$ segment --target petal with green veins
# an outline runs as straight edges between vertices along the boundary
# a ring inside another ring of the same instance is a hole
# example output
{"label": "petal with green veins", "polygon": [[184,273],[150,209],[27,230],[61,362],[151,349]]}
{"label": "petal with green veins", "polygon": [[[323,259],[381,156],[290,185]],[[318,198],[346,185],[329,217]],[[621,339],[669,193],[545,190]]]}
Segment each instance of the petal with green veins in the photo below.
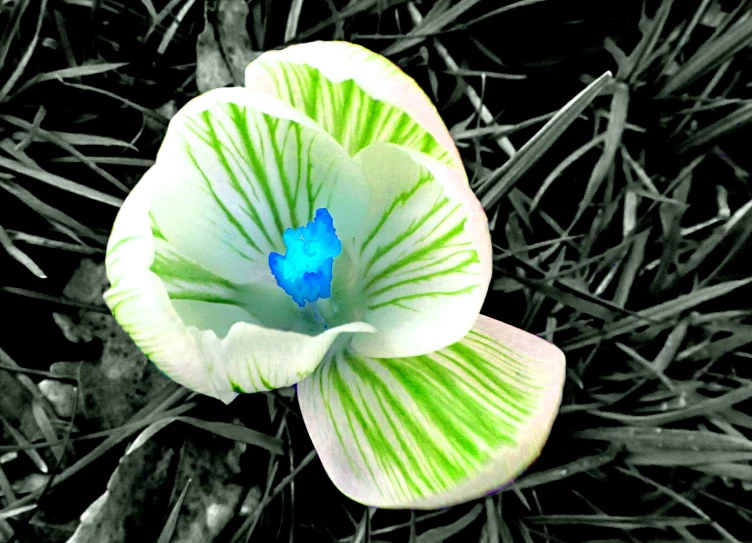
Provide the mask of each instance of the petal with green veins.
{"label": "petal with green veins", "polygon": [[279,100],[264,94],[240,88],[211,90],[188,103],[172,120],[156,161],[166,174],[158,189],[151,211],[160,232],[179,251],[215,274],[236,284],[259,283],[277,286],[268,266],[269,252],[284,252],[283,232],[312,220],[316,209],[326,207],[331,213],[343,244],[351,243],[368,206],[365,182],[355,163],[335,141],[306,116]]}
{"label": "petal with green veins", "polygon": [[[287,386],[297,382],[315,369],[340,334],[373,331],[373,327],[363,322],[348,322],[317,335],[290,330],[266,328],[258,323],[270,318],[269,310],[257,312],[258,318],[244,308],[247,293],[198,264],[166,241],[161,230],[154,231],[150,211],[170,170],[164,171],[159,161],[141,180],[126,199],[116,219],[107,248],[106,266],[111,288],[105,294],[105,300],[116,319],[137,345],[169,378],[193,390],[229,403],[240,391],[249,392]],[[292,301],[280,290],[280,298]],[[250,297],[259,303],[267,300]]]}
{"label": "petal with green veins", "polygon": [[558,348],[538,337],[481,315],[467,337],[443,350],[417,357],[373,359],[348,350],[328,360],[298,386],[298,396],[305,423],[325,470],[338,488],[353,500],[375,507],[427,509],[445,507],[483,496],[509,483],[539,456],[560,404],[565,371],[565,357]]}
{"label": "petal with green veins", "polygon": [[413,356],[431,352],[458,341],[470,330],[481,309],[491,277],[492,258],[490,237],[486,215],[468,185],[458,184],[455,170],[425,155],[391,144],[377,143],[364,149],[354,157],[367,181],[370,191],[370,212],[356,241],[360,286],[365,312],[362,319],[378,328],[378,333],[353,337],[352,347],[361,354],[378,358]]}
{"label": "petal with green veins", "polygon": [[333,136],[353,155],[373,142],[392,142],[425,153],[456,168],[463,183],[468,183],[456,146],[434,105],[415,81],[389,60],[358,45],[339,41],[318,41],[299,45],[293,45],[279,51],[270,51],[261,55],[246,68],[245,80],[246,88],[262,91],[285,101],[311,117]]}

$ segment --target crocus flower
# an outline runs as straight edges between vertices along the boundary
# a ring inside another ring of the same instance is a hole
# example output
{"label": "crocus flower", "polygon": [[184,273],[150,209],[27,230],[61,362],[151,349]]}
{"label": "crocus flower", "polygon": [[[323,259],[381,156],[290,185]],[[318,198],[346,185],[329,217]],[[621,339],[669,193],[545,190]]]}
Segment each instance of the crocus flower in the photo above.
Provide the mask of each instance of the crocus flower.
{"label": "crocus flower", "polygon": [[486,215],[470,187],[453,140],[433,105],[414,81],[386,59],[359,46],[341,42],[315,42],[261,55],[246,69],[246,88],[215,89],[192,100],[173,117],[155,162],[127,198],[115,221],[105,261],[112,288],[104,296],[114,316],[143,352],[171,379],[193,390],[229,403],[239,394],[296,385],[301,412],[321,462],[335,485],[351,499],[376,507],[429,509],[459,503],[491,493],[521,473],[540,453],[560,404],[565,365],[563,352],[545,340],[479,314],[492,274],[492,250]]}

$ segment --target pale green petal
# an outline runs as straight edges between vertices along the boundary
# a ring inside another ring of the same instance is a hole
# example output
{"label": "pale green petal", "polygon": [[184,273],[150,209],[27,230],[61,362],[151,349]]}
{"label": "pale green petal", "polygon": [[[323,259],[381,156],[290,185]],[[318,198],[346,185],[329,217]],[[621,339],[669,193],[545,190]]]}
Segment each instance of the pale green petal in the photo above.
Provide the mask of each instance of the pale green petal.
{"label": "pale green petal", "polygon": [[146,355],[170,378],[195,391],[229,402],[241,391],[249,392],[287,386],[296,383],[318,365],[339,335],[374,331],[373,327],[365,323],[347,323],[317,335],[285,330],[269,329],[257,323],[278,318],[272,304],[259,308],[242,304],[250,299],[259,303],[273,301],[275,297],[255,299],[242,287],[238,287],[200,266],[166,242],[160,231],[153,232],[149,212],[160,185],[165,179],[159,161],[142,179],[127,198],[118,215],[108,244],[106,266],[111,287],[104,297],[117,321]]}
{"label": "pale green petal", "polygon": [[468,186],[457,183],[456,171],[425,155],[398,146],[381,143],[365,148],[355,158],[368,182],[371,202],[370,213],[357,241],[358,273],[365,311],[362,320],[376,326],[378,333],[353,337],[353,348],[361,354],[376,357],[394,357],[413,356],[431,352],[460,340],[473,325],[481,309],[491,277],[492,257],[487,218],[477,199]]}
{"label": "pale green petal", "polygon": [[402,145],[427,154],[457,169],[463,182],[468,183],[454,141],[433,104],[416,82],[386,58],[352,43],[333,41],[319,41],[290,46],[280,51],[270,51],[263,54],[246,68],[246,88],[261,91],[280,98],[307,114],[339,141],[353,155],[373,142],[388,142]]}
{"label": "pale green petal", "polygon": [[336,142],[307,117],[283,102],[262,93],[239,88],[213,90],[189,102],[172,120],[156,161],[164,175],[151,209],[152,216],[162,236],[179,251],[211,272],[235,284],[251,283],[277,286],[268,266],[269,252],[285,252],[282,234],[287,228],[296,228],[313,219],[316,209],[326,207],[334,218],[337,234],[344,244],[351,242],[367,208],[365,181],[354,162]]}
{"label": "pale green petal", "polygon": [[542,339],[481,315],[472,331],[462,341],[429,355],[396,359],[372,359],[348,351],[320,365],[314,373],[298,385],[298,395],[304,421],[322,463],[336,487],[353,500],[375,507],[427,509],[449,506],[484,496],[509,483],[537,458],[547,438],[560,403],[565,372],[565,357],[559,349]]}

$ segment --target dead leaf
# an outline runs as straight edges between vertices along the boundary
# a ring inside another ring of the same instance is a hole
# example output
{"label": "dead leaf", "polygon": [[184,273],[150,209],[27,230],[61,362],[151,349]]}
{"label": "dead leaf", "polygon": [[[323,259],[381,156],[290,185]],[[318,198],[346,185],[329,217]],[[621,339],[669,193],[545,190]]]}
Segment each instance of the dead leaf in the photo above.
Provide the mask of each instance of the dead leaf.
{"label": "dead leaf", "polygon": [[197,40],[197,51],[196,84],[201,93],[228,85],[243,86],[245,67],[259,56],[260,52],[253,51],[246,25],[249,11],[245,0],[219,0],[215,18],[209,11],[207,2],[205,6],[205,26]]}
{"label": "dead leaf", "polygon": [[[172,543],[210,543],[229,521],[241,498],[242,487],[233,480],[240,473],[239,459],[245,449],[245,445],[182,426],[175,425],[164,429],[124,455],[109,481],[106,492],[90,505],[81,517],[81,523],[73,536],[67,543],[119,543],[125,541],[155,541],[171,509],[188,480],[192,480],[181,509]],[[181,438],[185,438],[178,454],[175,444],[180,442]]]}
{"label": "dead leaf", "polygon": [[[88,342],[98,339],[102,342],[102,352],[99,361],[82,363],[80,374],[82,401],[81,409],[88,420],[101,429],[114,428],[124,423],[139,409],[147,403],[152,394],[156,392],[167,382],[167,378],[140,351],[111,315],[92,311],[81,310],[75,315],[55,314],[55,319],[68,340]],[[109,286],[103,264],[98,264],[89,259],[83,259],[64,291],[66,297],[94,305],[104,305],[102,295]]]}

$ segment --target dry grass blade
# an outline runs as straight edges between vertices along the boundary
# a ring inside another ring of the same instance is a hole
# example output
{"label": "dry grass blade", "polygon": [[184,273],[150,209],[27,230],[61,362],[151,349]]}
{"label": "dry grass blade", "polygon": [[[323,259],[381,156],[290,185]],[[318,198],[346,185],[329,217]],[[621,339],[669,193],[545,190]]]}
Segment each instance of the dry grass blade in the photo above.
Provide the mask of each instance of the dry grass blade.
{"label": "dry grass blade", "polygon": [[669,496],[681,504],[690,509],[711,525],[728,543],[742,543],[722,527],[699,508],[684,497],[666,486],[662,485],[643,475],[633,468],[629,470],[618,468],[620,472],[645,482],[653,486],[663,493]]}
{"label": "dry grass blade", "polygon": [[523,476],[509,486],[503,491],[531,488],[541,485],[557,481],[581,473],[596,469],[611,463],[616,459],[620,447],[616,446],[610,448],[602,453],[590,456],[580,458],[564,465],[544,471]]}
{"label": "dry grass blade", "polygon": [[57,175],[38,169],[32,168],[15,161],[0,157],[0,166],[14,172],[43,182],[49,184],[58,188],[111,206],[118,207],[122,206],[123,200],[109,195],[102,192],[69,180]]}
{"label": "dry grass blade", "polygon": [[705,148],[714,144],[720,139],[744,127],[752,121],[752,103],[747,103],[731,113],[715,122],[698,130],[674,146],[674,151],[679,154],[684,154],[699,148]]}
{"label": "dry grass blade", "polygon": [[334,24],[338,24],[343,20],[371,10],[375,7],[380,7],[384,0],[362,0],[348,3],[341,11],[335,13],[329,18],[300,33],[294,38],[294,42],[303,42],[309,37]]}
{"label": "dry grass blade", "polygon": [[605,418],[619,421],[636,426],[656,426],[700,416],[707,416],[727,408],[735,404],[752,398],[752,384],[729,392],[719,397],[702,401],[694,405],[668,412],[650,415],[631,415],[593,410],[592,414]]}
{"label": "dry grass blade", "polygon": [[[17,184],[12,182],[4,182],[0,179],[0,187],[6,190],[18,198],[25,204],[46,219],[56,224],[63,225],[71,230],[76,234],[82,235],[99,242],[104,246],[108,238],[96,234],[90,229],[84,225],[73,219],[61,211],[41,201],[28,191]],[[74,234],[73,239],[78,242],[82,243]]]}
{"label": "dry grass blade", "polygon": [[60,147],[66,151],[71,155],[86,165],[93,171],[122,191],[128,193],[129,189],[116,178],[98,166],[85,155],[73,147],[71,143],[64,138],[33,125],[28,122],[13,116],[7,115],[0,115],[0,119],[12,125],[27,131],[35,137],[41,138]]}
{"label": "dry grass blade", "polygon": [[428,530],[417,537],[417,543],[440,543],[451,537],[456,535],[466,528],[480,516],[483,511],[483,505],[477,504],[471,510],[456,521],[448,525]]}
{"label": "dry grass blade", "polygon": [[738,224],[749,223],[749,213],[752,209],[752,199],[735,212],[724,224],[720,226],[708,237],[703,241],[691,255],[687,262],[679,266],[678,275],[682,277],[687,275],[699,267],[705,260],[723,241],[735,227]]}
{"label": "dry grass blade", "polygon": [[46,11],[47,4],[47,0],[42,0],[41,3],[35,32],[24,54],[16,66],[16,68],[0,89],[0,103],[3,103],[23,73],[30,60],[38,42],[43,19]]}
{"label": "dry grass blade", "polygon": [[752,452],[727,452],[721,451],[709,452],[705,451],[701,452],[682,450],[657,450],[655,451],[647,451],[632,453],[626,458],[625,463],[633,465],[666,466],[694,466],[721,463],[748,462],[752,460]]}
{"label": "dry grass blade", "polygon": [[64,85],[79,89],[93,92],[101,94],[117,100],[127,106],[133,108],[164,126],[169,125],[169,119],[158,113],[152,110],[139,105],[112,92],[87,85],[66,82],[62,81]]}
{"label": "dry grass blade", "polygon": [[451,30],[459,30],[468,28],[480,22],[489,18],[495,17],[503,13],[519,8],[550,1],[551,0],[518,0],[518,1],[491,11],[468,22],[454,26]]}
{"label": "dry grass blade", "polygon": [[624,267],[614,295],[613,302],[617,307],[625,307],[627,301],[638,272],[643,262],[647,243],[651,230],[649,229],[635,235],[633,241],[626,264]]}
{"label": "dry grass blade", "polygon": [[495,506],[494,499],[490,496],[485,498],[484,503],[486,515],[486,523],[485,527],[488,535],[488,543],[499,543],[499,528],[500,518]]}
{"label": "dry grass blade", "polygon": [[589,151],[597,146],[606,140],[607,133],[596,136],[586,143],[574,151],[556,166],[544,180],[535,195],[531,203],[529,212],[532,213],[538,206],[544,194],[555,180],[569,167],[582,157]]}
{"label": "dry grass blade", "polygon": [[[404,51],[409,48],[422,42],[426,36],[440,33],[447,25],[457,20],[457,18],[483,0],[462,0],[450,8],[441,11],[433,10],[419,23],[409,32],[405,35],[400,37],[400,40],[385,49],[381,54],[388,55],[395,55]],[[414,34],[420,34],[422,37],[413,37]]]}
{"label": "dry grass blade", "polygon": [[[490,125],[494,123],[494,116],[485,105],[475,89],[471,85],[466,84],[464,90],[474,109],[478,114],[483,122]],[[459,67],[446,48],[436,39],[433,42],[434,47],[446,66],[451,71],[457,71]],[[516,151],[509,140],[505,135],[498,135],[495,139],[500,149],[506,153],[510,157],[514,155]],[[408,7],[411,18],[416,25],[420,25],[423,20],[422,15],[411,2]],[[432,10],[431,13],[440,8],[440,4],[436,4]]]}
{"label": "dry grass blade", "polygon": [[151,0],[141,0],[142,5],[143,4],[147,11],[149,15],[152,19],[157,16],[156,15],[156,10]]}
{"label": "dry grass blade", "polygon": [[560,524],[587,525],[616,528],[627,530],[650,527],[655,528],[662,528],[676,526],[682,527],[704,525],[705,521],[691,517],[645,516],[632,516],[590,515],[541,515],[526,517],[525,521],[541,524]]}
{"label": "dry grass blade", "polygon": [[181,508],[186,496],[192,481],[192,479],[188,479],[188,480],[177,500],[173,508],[157,541],[157,543],[171,543],[177,524]]}
{"label": "dry grass blade", "polygon": [[600,93],[612,78],[611,72],[607,72],[595,80],[567,104],[511,158],[501,167],[492,173],[479,184],[478,192],[481,197],[481,202],[486,210],[490,209],[514,187],[517,182],[530,168],[559,138],[569,126]]}
{"label": "dry grass blade", "polygon": [[0,422],[2,422],[8,432],[22,449],[36,467],[43,473],[48,473],[48,468],[46,464],[39,454],[34,449],[26,448],[30,443],[23,434],[16,429],[7,419],[0,414]]}
{"label": "dry grass blade", "polygon": [[717,463],[713,464],[691,466],[691,468],[697,471],[718,477],[734,479],[745,482],[752,482],[752,467],[748,463],[744,464],[730,463]]}
{"label": "dry grass blade", "polygon": [[172,11],[182,0],[170,0],[160,12],[153,17],[152,22],[147,32],[144,37],[144,40],[148,39],[154,31],[160,24]]}
{"label": "dry grass blade", "polygon": [[587,332],[571,340],[563,342],[562,346],[566,349],[571,350],[595,344],[604,338],[612,338],[619,335],[631,332],[650,322],[659,322],[664,321],[684,311],[691,309],[700,304],[715,299],[752,282],[752,278],[730,281],[709,287],[702,288],[639,312],[638,316],[628,317],[606,327],[601,331]]}
{"label": "dry grass blade", "polygon": [[669,334],[663,346],[653,362],[653,368],[659,372],[664,372],[672,361],[674,361],[688,330],[690,323],[690,319],[682,319]]}
{"label": "dry grass blade", "polygon": [[[296,467],[291,470],[290,474],[283,478],[277,486],[270,492],[265,495],[261,501],[250,514],[232,538],[230,543],[239,543],[244,540],[249,541],[251,534],[250,530],[266,506],[280,493],[289,485],[291,484],[296,476],[317,457],[316,451],[312,450],[306,456]],[[247,533],[247,537],[243,535]]]}
{"label": "dry grass blade", "polygon": [[24,505],[7,509],[0,511],[0,520],[8,519],[9,518],[13,518],[26,512],[34,510],[38,506],[35,504],[28,505]]}
{"label": "dry grass blade", "polygon": [[18,241],[42,247],[57,249],[83,254],[103,254],[105,251],[101,248],[92,247],[54,240],[18,231],[8,230],[7,233],[12,241]]}
{"label": "dry grass blade", "polygon": [[605,134],[604,147],[603,153],[594,168],[589,179],[584,196],[578,207],[578,211],[570,226],[570,230],[589,206],[614,162],[615,155],[621,144],[622,137],[625,127],[629,105],[629,87],[617,81],[613,86],[614,92],[611,102],[609,119]]}
{"label": "dry grass blade", "polygon": [[[648,20],[644,14],[640,23],[640,29],[642,32],[642,38],[636,48],[629,57],[626,70],[628,82],[633,85],[637,82],[641,74],[649,65],[653,52],[662,32],[669,15],[673,0],[663,0],[653,20]],[[645,5],[643,2],[643,10]]]}
{"label": "dry grass blade", "polygon": [[164,54],[169,44],[173,39],[178,30],[180,25],[187,14],[194,4],[196,0],[187,0],[187,1],[178,12],[170,26],[165,33],[157,49],[157,53],[161,55]]}
{"label": "dry grass blade", "polygon": [[17,499],[13,488],[5,472],[2,467],[2,464],[0,464],[0,496],[5,498],[6,502],[12,503]]}
{"label": "dry grass blade", "polygon": [[53,80],[58,81],[65,79],[69,79],[104,73],[117,70],[127,65],[127,63],[103,63],[101,64],[89,64],[81,66],[76,66],[42,73],[36,75],[21,85],[11,98],[14,98],[26,90],[40,83]]}
{"label": "dry grass blade", "polygon": [[[67,480],[101,457],[108,451],[143,427],[163,417],[176,415],[193,408],[195,404],[185,404],[168,411],[174,405],[185,399],[190,393],[187,389],[177,388],[177,385],[168,385],[143,408],[135,414],[127,424],[113,432],[101,443],[83,457],[57,475],[51,486],[55,486]],[[0,517],[8,511],[27,504],[39,498],[43,491],[39,489],[16,501],[0,511]]]}
{"label": "dry grass blade", "polygon": [[[71,145],[94,146],[113,146],[126,148],[137,151],[137,148],[131,143],[113,138],[103,136],[88,134],[53,131],[46,131],[50,135],[59,138]],[[90,161],[101,162],[101,157],[90,157]],[[140,159],[149,166],[148,159]]]}
{"label": "dry grass blade", "polygon": [[296,35],[301,12],[304,0],[292,0],[291,6],[290,6],[285,30],[284,39],[285,42],[291,41]]}
{"label": "dry grass blade", "polygon": [[752,25],[747,17],[743,17],[731,28],[724,34],[706,43],[691,57],[687,60],[673,76],[668,79],[658,93],[658,97],[662,98],[681,90],[746,47],[752,38]]}
{"label": "dry grass blade", "polygon": [[24,266],[37,277],[44,279],[47,277],[38,265],[29,257],[14,245],[4,228],[0,224],[0,244],[10,256]]}
{"label": "dry grass blade", "polygon": [[732,353],[745,346],[752,343],[752,325],[739,324],[728,327],[723,331],[731,332],[731,336],[704,344],[701,348],[694,350],[688,355],[680,355],[675,358],[678,360],[698,361],[700,360],[709,359],[714,361],[728,353]]}
{"label": "dry grass blade", "polygon": [[641,427],[637,426],[624,426],[620,427],[599,427],[577,432],[572,436],[580,439],[601,440],[632,445],[647,446],[662,449],[672,449],[706,451],[745,452],[752,451],[752,441],[742,437],[730,436],[704,430],[691,430]]}
{"label": "dry grass blade", "polygon": [[13,10],[10,16],[6,26],[0,39],[0,67],[5,66],[8,53],[15,37],[17,35],[21,19],[23,16],[30,3],[30,0],[22,0],[13,6]]}
{"label": "dry grass blade", "polygon": [[493,136],[500,137],[507,136],[513,133],[550,119],[557,113],[555,112],[550,113],[531,118],[514,125],[498,125],[469,129],[464,129],[460,131],[450,130],[453,138],[457,142],[485,136]]}
{"label": "dry grass blade", "polygon": [[283,454],[282,440],[278,438],[272,437],[243,426],[235,424],[211,421],[207,421],[191,417],[176,417],[175,420],[183,422],[195,427],[235,441],[263,448],[274,454]]}
{"label": "dry grass blade", "polygon": [[[32,412],[37,425],[44,436],[49,442],[57,441],[58,437],[53,427],[48,414],[42,406],[42,400],[35,398],[32,404]],[[51,452],[58,462],[60,462],[64,455],[64,450],[62,446],[56,445],[50,447]]]}

